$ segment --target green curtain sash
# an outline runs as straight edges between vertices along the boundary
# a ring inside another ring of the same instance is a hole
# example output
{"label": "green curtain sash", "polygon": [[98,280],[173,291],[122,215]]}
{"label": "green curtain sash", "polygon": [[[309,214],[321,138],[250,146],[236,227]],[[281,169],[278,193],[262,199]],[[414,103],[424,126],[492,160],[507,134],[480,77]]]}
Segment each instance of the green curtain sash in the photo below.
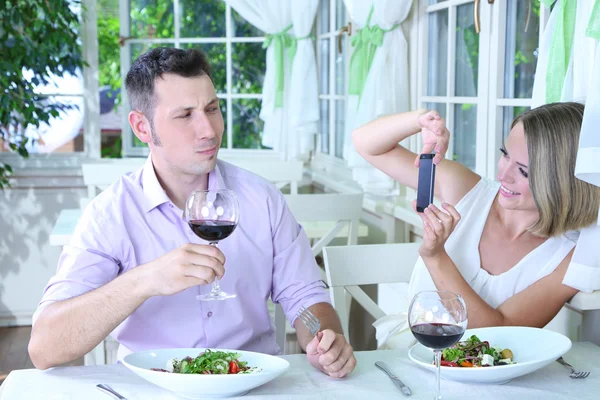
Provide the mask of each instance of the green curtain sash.
{"label": "green curtain sash", "polygon": [[[569,64],[573,44],[577,2],[576,0],[561,0],[552,11],[556,13],[556,25],[552,35],[549,52],[548,63],[546,77],[545,104],[560,101],[563,89],[564,82]],[[554,0],[540,0],[544,6],[549,7],[556,1]]]}
{"label": "green curtain sash", "polygon": [[[587,36],[600,41],[600,0],[596,0],[594,5],[588,26],[586,30],[586,36]],[[595,50],[598,51],[600,50]]]}
{"label": "green curtain sash", "polygon": [[374,7],[372,5],[365,26],[357,32],[351,38],[351,43],[354,48],[353,54],[350,59],[349,71],[348,94],[359,95],[359,103],[370,68],[373,61],[376,50],[383,44],[384,34],[398,28],[401,24],[396,24],[389,29],[382,29],[378,24],[370,25]]}
{"label": "green curtain sash", "polygon": [[285,78],[285,61],[284,59],[286,51],[290,61],[290,65],[291,65],[297,51],[297,41],[315,37],[311,34],[304,37],[296,38],[287,32],[292,29],[293,25],[290,25],[278,33],[271,34],[267,34],[264,42],[262,46],[265,49],[272,45],[274,50],[275,68],[275,107],[280,109],[283,105]]}

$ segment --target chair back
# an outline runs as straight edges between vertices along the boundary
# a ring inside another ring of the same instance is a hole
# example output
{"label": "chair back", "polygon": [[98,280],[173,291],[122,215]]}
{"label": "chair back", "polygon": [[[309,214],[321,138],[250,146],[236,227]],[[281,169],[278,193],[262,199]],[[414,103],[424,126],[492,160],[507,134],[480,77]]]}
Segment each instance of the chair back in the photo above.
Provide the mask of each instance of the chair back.
{"label": "chair back", "polygon": [[331,301],[338,314],[347,340],[349,329],[349,307],[346,298],[346,293],[350,294],[366,311],[376,319],[385,316],[385,312],[359,287],[360,285],[408,282],[418,257],[418,249],[421,243],[398,243],[390,244],[344,246],[325,247],[323,251],[326,273],[330,289]]}

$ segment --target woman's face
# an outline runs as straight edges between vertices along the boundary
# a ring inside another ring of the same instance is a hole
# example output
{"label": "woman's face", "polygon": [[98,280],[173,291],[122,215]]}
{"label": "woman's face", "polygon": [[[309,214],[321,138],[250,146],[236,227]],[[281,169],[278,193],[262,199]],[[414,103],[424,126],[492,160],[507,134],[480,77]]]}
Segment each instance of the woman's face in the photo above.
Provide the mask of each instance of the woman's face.
{"label": "woman's face", "polygon": [[529,158],[523,126],[520,122],[514,126],[501,150],[502,154],[498,166],[498,174],[497,179],[501,182],[501,187],[499,193],[499,203],[504,208],[514,210],[537,210],[529,184],[528,174],[529,174],[528,168]]}

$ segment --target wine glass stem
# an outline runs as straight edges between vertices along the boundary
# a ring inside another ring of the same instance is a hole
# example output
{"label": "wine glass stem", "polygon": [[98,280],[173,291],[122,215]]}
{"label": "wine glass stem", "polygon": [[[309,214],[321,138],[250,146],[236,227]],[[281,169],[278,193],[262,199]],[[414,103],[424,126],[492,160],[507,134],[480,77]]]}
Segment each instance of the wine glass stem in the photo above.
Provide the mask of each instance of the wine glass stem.
{"label": "wine glass stem", "polygon": [[434,350],[435,358],[436,374],[436,378],[435,395],[434,400],[439,400],[442,398],[440,394],[440,370],[441,358],[442,354],[441,350]]}
{"label": "wine glass stem", "polygon": [[[215,293],[221,292],[221,291],[218,279],[216,276],[212,284],[212,292]],[[213,241],[213,242],[208,243],[213,246],[218,247],[218,243],[217,241]]]}

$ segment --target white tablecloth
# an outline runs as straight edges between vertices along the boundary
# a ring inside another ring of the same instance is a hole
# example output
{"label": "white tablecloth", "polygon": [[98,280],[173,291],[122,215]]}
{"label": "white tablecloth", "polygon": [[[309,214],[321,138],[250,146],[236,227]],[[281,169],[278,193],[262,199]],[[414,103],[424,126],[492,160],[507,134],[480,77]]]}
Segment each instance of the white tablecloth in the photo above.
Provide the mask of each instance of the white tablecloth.
{"label": "white tablecloth", "polygon": [[[356,352],[358,362],[356,370],[349,377],[339,380],[330,378],[312,368],[303,355],[284,356],[291,364],[290,369],[277,379],[242,396],[244,400],[264,399],[268,397],[272,399],[354,399],[369,400],[375,395],[378,400],[403,398],[402,394],[382,372],[372,365],[377,360],[386,361],[397,374],[413,391],[412,399],[432,399],[435,375],[416,366],[407,356],[407,351],[385,351]],[[94,386],[99,383],[107,383],[130,400],[179,400],[183,399],[145,381],[121,365],[55,368],[46,371],[30,370],[12,371],[0,388],[0,400],[108,400],[109,396],[98,391]],[[580,370],[592,371],[588,379],[578,380],[570,379],[568,370],[556,362],[532,374],[514,380],[504,385],[470,385],[442,380],[442,394],[445,399],[504,399],[508,400],[523,399],[598,399],[600,395],[600,347],[589,343],[574,343],[573,348],[563,357]]]}

